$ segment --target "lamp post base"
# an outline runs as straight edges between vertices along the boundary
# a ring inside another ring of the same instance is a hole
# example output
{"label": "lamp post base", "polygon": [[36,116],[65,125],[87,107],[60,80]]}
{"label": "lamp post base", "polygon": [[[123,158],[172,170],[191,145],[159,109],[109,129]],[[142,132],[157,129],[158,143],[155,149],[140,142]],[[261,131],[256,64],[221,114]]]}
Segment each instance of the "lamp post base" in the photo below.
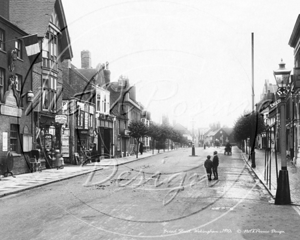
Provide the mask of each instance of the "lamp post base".
{"label": "lamp post base", "polygon": [[192,156],[195,156],[195,147],[193,145],[192,150]]}
{"label": "lamp post base", "polygon": [[290,192],[289,181],[288,173],[287,169],[281,169],[279,172],[279,176],[277,184],[277,188],[275,201],[275,205],[286,205],[291,204]]}
{"label": "lamp post base", "polygon": [[251,154],[251,168],[256,168],[255,157],[255,151],[252,151]]}

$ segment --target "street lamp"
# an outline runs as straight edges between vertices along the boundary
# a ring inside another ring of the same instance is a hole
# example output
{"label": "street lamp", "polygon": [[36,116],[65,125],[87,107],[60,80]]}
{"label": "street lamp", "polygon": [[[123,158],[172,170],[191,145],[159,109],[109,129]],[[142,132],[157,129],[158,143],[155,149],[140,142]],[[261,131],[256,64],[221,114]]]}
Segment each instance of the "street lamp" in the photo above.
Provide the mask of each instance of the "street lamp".
{"label": "street lamp", "polygon": [[287,87],[289,80],[291,71],[285,68],[285,63],[281,60],[278,70],[274,71],[274,75],[278,88],[277,93],[281,101],[280,104],[280,142],[281,164],[281,169],[279,172],[279,177],[277,183],[277,189],[276,193],[275,204],[280,205],[287,204],[291,204],[290,192],[288,172],[287,168],[286,151],[286,126],[285,99],[288,90]]}

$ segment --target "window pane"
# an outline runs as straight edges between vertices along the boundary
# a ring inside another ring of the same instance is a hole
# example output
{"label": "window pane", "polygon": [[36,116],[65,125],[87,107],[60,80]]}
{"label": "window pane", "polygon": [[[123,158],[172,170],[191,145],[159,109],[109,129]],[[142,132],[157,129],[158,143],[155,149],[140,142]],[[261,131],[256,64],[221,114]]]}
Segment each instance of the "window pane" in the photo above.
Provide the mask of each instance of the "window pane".
{"label": "window pane", "polygon": [[4,49],[5,39],[4,30],[0,29],[0,49],[2,50],[6,50]]}
{"label": "window pane", "polygon": [[10,147],[11,151],[13,151],[18,152],[19,140],[19,125],[15,124],[11,124],[10,127]]}

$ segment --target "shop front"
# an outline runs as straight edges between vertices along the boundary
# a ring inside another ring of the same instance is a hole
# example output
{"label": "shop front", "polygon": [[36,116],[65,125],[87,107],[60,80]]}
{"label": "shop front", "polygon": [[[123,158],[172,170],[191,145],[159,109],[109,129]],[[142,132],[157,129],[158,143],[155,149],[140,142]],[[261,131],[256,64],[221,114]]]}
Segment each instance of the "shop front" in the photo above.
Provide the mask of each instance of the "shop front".
{"label": "shop front", "polygon": [[75,138],[75,139],[77,143],[76,148],[75,150],[81,155],[86,151],[91,149],[93,146],[93,135],[91,134],[92,130],[88,129],[76,129]]}
{"label": "shop front", "polygon": [[36,130],[35,137],[36,141],[34,145],[36,150],[40,152],[39,156],[43,167],[44,166],[47,168],[52,168],[52,163],[50,159],[52,157],[58,152],[61,153],[61,138],[62,124],[56,123],[54,115],[50,115],[39,113],[35,113],[35,122]]}
{"label": "shop front", "polygon": [[97,147],[98,153],[106,158],[111,158],[113,155],[113,117],[108,115],[99,114],[98,121],[98,134]]}

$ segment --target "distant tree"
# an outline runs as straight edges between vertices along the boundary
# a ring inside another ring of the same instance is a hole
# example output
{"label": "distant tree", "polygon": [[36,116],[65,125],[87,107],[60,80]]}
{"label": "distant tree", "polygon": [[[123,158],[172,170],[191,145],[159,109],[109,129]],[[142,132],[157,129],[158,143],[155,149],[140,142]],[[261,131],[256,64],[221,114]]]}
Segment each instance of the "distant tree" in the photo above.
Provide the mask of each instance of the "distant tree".
{"label": "distant tree", "polygon": [[129,135],[135,139],[137,144],[136,158],[138,158],[139,147],[140,139],[145,136],[146,136],[148,132],[148,128],[143,122],[139,121],[131,121],[129,125],[128,126],[129,132],[130,130]]}
{"label": "distant tree", "polygon": [[[257,135],[262,133],[265,129],[263,118],[260,114],[255,112],[256,113],[252,113],[245,115],[239,117],[236,122],[233,129],[233,135],[236,142],[240,142],[249,138],[250,138],[251,154],[253,154]],[[254,160],[252,163],[252,167],[255,168],[256,166]]]}

